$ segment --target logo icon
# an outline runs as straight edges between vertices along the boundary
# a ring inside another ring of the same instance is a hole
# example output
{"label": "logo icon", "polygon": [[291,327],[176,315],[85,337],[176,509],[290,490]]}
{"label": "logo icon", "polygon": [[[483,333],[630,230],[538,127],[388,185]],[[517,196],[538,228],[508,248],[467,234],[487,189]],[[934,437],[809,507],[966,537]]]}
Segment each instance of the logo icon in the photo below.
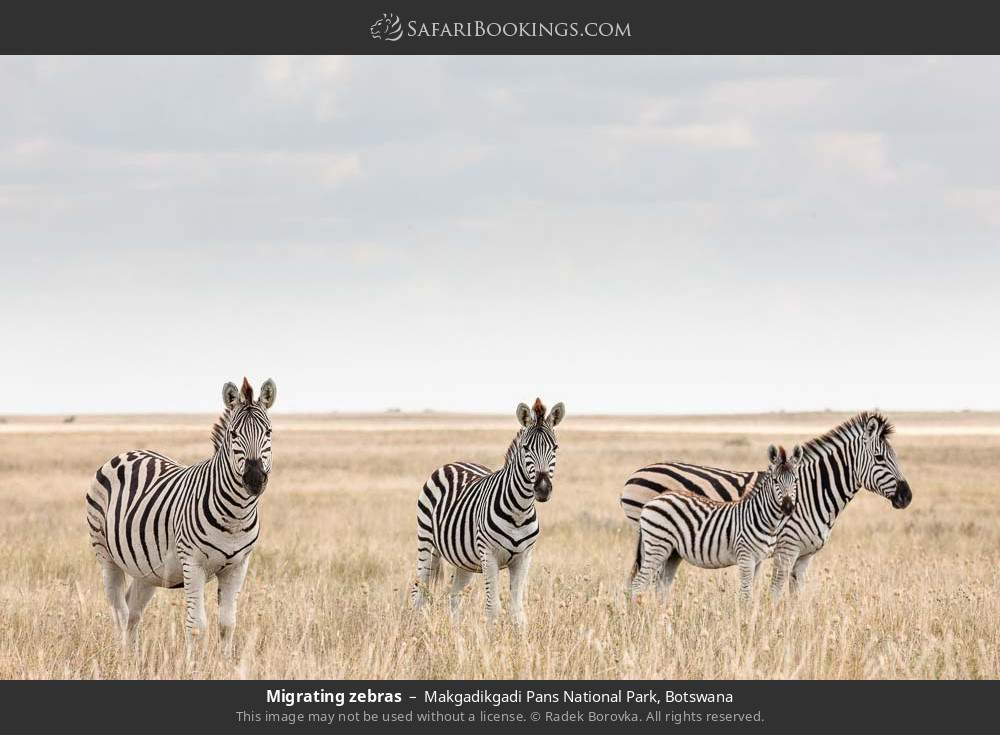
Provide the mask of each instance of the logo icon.
{"label": "logo icon", "polygon": [[401,21],[398,15],[391,13],[383,13],[380,19],[370,26],[370,32],[373,39],[393,42],[399,40],[403,34],[403,30]]}

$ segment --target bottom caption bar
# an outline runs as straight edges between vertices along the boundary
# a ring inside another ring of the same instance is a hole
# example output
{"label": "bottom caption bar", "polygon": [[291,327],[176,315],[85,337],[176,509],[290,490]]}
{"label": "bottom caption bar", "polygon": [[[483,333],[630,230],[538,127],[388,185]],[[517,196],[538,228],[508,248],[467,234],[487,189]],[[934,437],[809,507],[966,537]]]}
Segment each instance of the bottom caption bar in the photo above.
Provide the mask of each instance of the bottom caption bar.
{"label": "bottom caption bar", "polygon": [[424,725],[459,729],[473,727],[478,731],[508,731],[523,725],[544,725],[557,729],[599,729],[616,726],[645,729],[674,727],[703,731],[763,728],[770,732],[800,732],[804,722],[822,723],[825,728],[890,726],[897,730],[904,727],[971,726],[991,721],[993,700],[1000,690],[996,682],[739,681],[735,682],[518,681],[252,682],[7,682],[0,684],[6,725],[78,726],[96,702],[114,702],[115,718],[102,718],[102,731],[116,732],[116,726],[143,721],[143,732],[174,731],[179,727],[211,728],[212,732],[330,728],[384,731]]}

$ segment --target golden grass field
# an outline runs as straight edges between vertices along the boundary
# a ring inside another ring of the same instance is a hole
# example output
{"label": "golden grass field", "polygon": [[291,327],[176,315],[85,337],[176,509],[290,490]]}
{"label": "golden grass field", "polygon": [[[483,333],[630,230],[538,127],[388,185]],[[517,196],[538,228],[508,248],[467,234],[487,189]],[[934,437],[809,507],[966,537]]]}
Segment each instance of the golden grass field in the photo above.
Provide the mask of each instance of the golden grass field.
{"label": "golden grass field", "polygon": [[[114,634],[97,564],[88,545],[83,497],[93,471],[110,456],[131,448],[151,448],[188,462],[207,457],[212,416],[82,417],[66,424],[61,417],[6,417],[0,423],[0,678],[970,678],[1000,677],[1000,414],[890,414],[899,429],[894,443],[915,497],[908,510],[893,510],[887,501],[863,492],[851,503],[812,565],[806,588],[795,604],[770,605],[767,598],[768,561],[752,609],[739,608],[735,568],[710,572],[683,564],[668,604],[628,605],[624,590],[636,538],[617,504],[622,482],[632,470],[655,460],[676,459],[740,468],[762,468],[768,442],[793,443],[830,429],[847,415],[831,413],[712,417],[581,417],[570,414],[558,431],[561,446],[553,499],[540,507],[541,530],[527,594],[528,625],[522,633],[506,622],[493,627],[484,624],[481,581],[470,587],[461,617],[453,621],[441,599],[428,614],[410,611],[406,594],[415,572],[415,497],[430,471],[447,460],[470,459],[496,467],[517,426],[511,417],[424,414],[274,416],[274,472],[261,506],[263,530],[241,598],[235,658],[220,657],[216,625],[191,663],[184,658],[181,591],[160,590],[146,611],[136,647],[121,649]],[[214,582],[207,600],[210,618],[216,614]]]}

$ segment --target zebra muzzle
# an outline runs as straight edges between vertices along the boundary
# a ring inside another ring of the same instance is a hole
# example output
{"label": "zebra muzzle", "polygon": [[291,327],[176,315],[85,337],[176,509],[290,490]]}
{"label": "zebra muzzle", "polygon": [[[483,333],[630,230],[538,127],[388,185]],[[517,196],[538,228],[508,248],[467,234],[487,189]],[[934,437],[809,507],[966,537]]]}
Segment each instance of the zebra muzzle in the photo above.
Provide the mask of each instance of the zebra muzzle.
{"label": "zebra muzzle", "polygon": [[786,496],[782,498],[781,503],[781,509],[783,514],[787,516],[791,514],[794,509],[795,503],[792,499]]}
{"label": "zebra muzzle", "polygon": [[550,497],[552,490],[552,484],[548,474],[539,474],[536,478],[534,485],[534,493],[536,501],[541,502],[546,502]]}
{"label": "zebra muzzle", "polygon": [[892,506],[896,509],[903,509],[907,507],[912,500],[912,492],[907,480],[900,480],[897,486],[896,490],[891,499]]}
{"label": "zebra muzzle", "polygon": [[261,460],[247,460],[244,470],[243,477],[243,484],[251,495],[258,496],[264,491],[267,481],[267,475],[264,471]]}

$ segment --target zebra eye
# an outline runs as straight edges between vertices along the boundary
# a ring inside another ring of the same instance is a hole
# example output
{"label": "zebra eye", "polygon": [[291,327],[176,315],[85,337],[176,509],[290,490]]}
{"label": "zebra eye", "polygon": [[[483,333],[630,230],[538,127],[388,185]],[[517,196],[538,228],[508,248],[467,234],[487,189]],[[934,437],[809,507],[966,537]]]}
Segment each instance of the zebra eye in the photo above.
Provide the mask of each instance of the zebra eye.
{"label": "zebra eye", "polygon": [[880,453],[875,455],[875,460],[879,462],[884,462],[886,458],[885,454]]}
{"label": "zebra eye", "polygon": [[231,438],[235,440],[236,439],[238,438],[238,435],[236,431],[235,430],[231,430],[230,432]]}
{"label": "zebra eye", "polygon": [[271,429],[267,429],[265,433],[266,437],[270,438],[272,433]]}

